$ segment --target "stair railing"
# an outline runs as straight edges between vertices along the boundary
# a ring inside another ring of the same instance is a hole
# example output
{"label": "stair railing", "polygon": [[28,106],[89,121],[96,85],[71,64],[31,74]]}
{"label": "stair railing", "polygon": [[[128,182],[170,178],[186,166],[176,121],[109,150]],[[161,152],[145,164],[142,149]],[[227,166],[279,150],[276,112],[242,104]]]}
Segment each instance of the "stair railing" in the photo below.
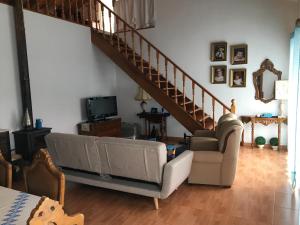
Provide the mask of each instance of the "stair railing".
{"label": "stair railing", "polygon": [[[129,57],[134,65],[137,65],[142,72],[147,74],[148,79],[154,81],[160,89],[162,84],[161,76],[164,77],[166,83],[164,90],[167,95],[173,98],[177,104],[180,97],[184,101],[182,106],[186,111],[186,97],[191,97],[193,106],[190,114],[195,120],[202,117],[203,126],[205,127],[205,119],[207,111],[212,111],[210,114],[215,122],[216,120],[217,114],[222,115],[228,112],[236,113],[236,105],[233,99],[231,107],[226,105],[190,76],[174,62],[149,41],[139,32],[120,17],[112,10],[99,0],[95,0],[95,5],[99,4],[100,7],[95,7],[96,23],[93,27],[105,37],[109,37],[110,42],[113,43],[113,38],[117,39],[117,46],[118,51],[124,54],[127,58]],[[171,91],[168,86],[169,81],[174,86]],[[212,99],[210,103],[205,101],[208,95]],[[109,15],[109,21],[105,20],[104,15]],[[196,99],[196,92],[199,92],[200,99]],[[132,53],[130,56],[127,49],[132,48]],[[192,90],[189,96],[187,96],[187,90]],[[144,63],[148,62],[148,68],[145,68]],[[197,112],[197,108],[202,114],[201,116]],[[222,108],[217,112],[216,107]],[[191,89],[187,88],[189,82]],[[153,74],[155,69],[158,74]],[[113,16],[114,24],[112,24],[112,18]],[[101,12],[96,11],[99,8]],[[122,40],[123,46],[120,45]],[[198,104],[200,107],[196,108]],[[215,127],[215,123],[214,124],[213,130]]]}
{"label": "stair railing", "polygon": [[90,26],[92,20],[91,8],[94,7],[91,0],[23,0],[23,7],[28,10],[40,13],[57,18],[60,18],[65,20],[83,25]]}

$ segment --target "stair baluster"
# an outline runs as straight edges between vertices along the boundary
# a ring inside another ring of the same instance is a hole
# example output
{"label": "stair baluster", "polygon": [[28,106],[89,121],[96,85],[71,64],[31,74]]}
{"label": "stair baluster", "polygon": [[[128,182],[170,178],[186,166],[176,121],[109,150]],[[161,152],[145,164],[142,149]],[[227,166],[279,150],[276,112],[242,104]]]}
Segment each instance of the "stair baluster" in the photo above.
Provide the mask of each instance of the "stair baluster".
{"label": "stair baluster", "polygon": [[120,44],[119,29],[119,20],[120,19],[116,18],[116,27],[117,39],[117,43],[118,51],[120,52],[121,51],[120,48]]}
{"label": "stair baluster", "polygon": [[213,122],[214,120],[213,125],[213,130],[215,130],[215,100],[216,99],[212,98],[212,103],[213,117]]}
{"label": "stair baluster", "polygon": [[84,0],[81,0],[81,7],[82,5],[81,10],[81,23],[84,24],[85,18],[84,2]]}
{"label": "stair baluster", "polygon": [[108,12],[109,16],[109,31],[110,39],[110,43],[113,44],[112,28],[111,11]]}
{"label": "stair baluster", "polygon": [[206,124],[205,123],[205,93],[203,88],[202,91],[202,123],[204,128]]}
{"label": "stair baluster", "polygon": [[[64,0],[61,0],[61,15],[64,20],[65,18],[65,13],[64,4],[65,6]],[[88,10],[89,12],[91,11],[89,10]],[[90,21],[91,21],[91,20],[90,19]]]}
{"label": "stair baluster", "polygon": [[27,0],[27,6],[26,6],[30,11],[30,0]]}
{"label": "stair baluster", "polygon": [[182,75],[183,83],[182,81],[183,87],[183,107],[185,111],[186,109],[186,97],[185,86],[185,82],[186,78],[185,80],[185,75],[183,72]]}
{"label": "stair baluster", "polygon": [[226,113],[226,109],[223,105],[223,115],[227,114]]}
{"label": "stair baluster", "polygon": [[[49,17],[49,5],[48,0],[46,0],[46,13]],[[28,0],[28,1],[29,1],[30,0]]]}
{"label": "stair baluster", "polygon": [[192,94],[193,108],[193,117],[195,121],[196,119],[196,114],[195,109],[196,111],[195,97],[195,84],[196,83],[192,82]]}
{"label": "stair baluster", "polygon": [[152,71],[151,66],[151,47],[149,43],[148,44],[148,65],[149,63],[148,68],[148,72],[149,80],[152,80],[152,73],[151,69]]}
{"label": "stair baluster", "polygon": [[124,23],[123,22],[124,26],[124,32],[123,30],[124,35],[125,49],[125,54],[126,58],[128,58],[128,54],[127,43],[127,37],[126,28],[126,24]]}
{"label": "stair baluster", "polygon": [[176,77],[177,79],[176,75],[177,77],[176,72],[176,67],[173,63],[174,73],[174,90],[175,102],[178,103],[177,88],[177,80]]}
{"label": "stair baluster", "polygon": [[76,22],[79,23],[78,10],[78,2],[79,1],[75,0],[75,14]]}
{"label": "stair baluster", "polygon": [[157,80],[157,84],[159,88],[161,87],[160,82],[160,77],[159,62],[159,53],[160,52],[156,51],[156,55],[157,65],[157,75],[158,73]]}
{"label": "stair baluster", "polygon": [[36,2],[36,9],[38,13],[40,10],[40,9],[39,5],[40,7],[39,2],[38,0]]}
{"label": "stair baluster", "polygon": [[[72,9],[71,4],[71,0],[68,0],[69,11],[68,15],[70,20],[72,20],[72,16],[71,7]],[[47,15],[49,10],[48,9],[48,0],[46,0],[46,4],[47,12]],[[97,16],[96,10],[96,6],[95,8],[96,23],[97,25],[97,17],[96,14]],[[97,3],[97,1],[96,0],[94,1],[95,7]]]}
{"label": "stair baluster", "polygon": [[[102,22],[102,31],[104,38],[105,36],[105,29],[104,14],[104,10],[105,10],[103,5],[101,5],[101,16],[102,20],[101,18]],[[99,22],[99,31],[100,29],[100,20]]]}
{"label": "stair baluster", "polygon": [[136,65],[136,61],[135,50],[135,41],[134,30],[131,30],[131,36],[132,42],[132,46],[133,60],[134,65]]}
{"label": "stair baluster", "polygon": [[141,64],[140,62],[141,68],[141,70],[144,74],[144,67],[143,52],[143,41],[141,35],[140,38],[140,50]]}
{"label": "stair baluster", "polygon": [[54,7],[53,5],[54,11],[54,16],[57,17],[57,7],[56,0],[54,0]]}
{"label": "stair baluster", "polygon": [[169,96],[169,92],[168,87],[169,86],[168,83],[168,61],[166,57],[165,59],[165,71],[166,85],[166,92],[167,96]]}

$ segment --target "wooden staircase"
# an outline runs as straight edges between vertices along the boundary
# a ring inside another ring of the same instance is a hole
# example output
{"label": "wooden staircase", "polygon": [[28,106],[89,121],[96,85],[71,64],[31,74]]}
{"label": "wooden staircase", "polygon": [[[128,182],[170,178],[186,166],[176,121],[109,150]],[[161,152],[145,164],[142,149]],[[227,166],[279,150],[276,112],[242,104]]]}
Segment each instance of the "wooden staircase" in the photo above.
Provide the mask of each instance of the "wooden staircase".
{"label": "wooden staircase", "polygon": [[[235,112],[236,107],[233,99],[230,108],[218,99],[189,75],[136,30],[127,23],[99,0],[95,0],[95,2],[84,0],[24,0],[23,4],[24,8],[40,13],[91,27],[91,41],[117,64],[123,70],[139,85],[145,90],[161,105],[165,108],[187,129],[192,133],[196,130],[203,129],[215,129],[217,119],[222,115],[228,112]],[[12,0],[0,0],[2,2],[10,4]],[[83,8],[90,9],[86,12]],[[104,17],[108,14],[108,18]]]}
{"label": "wooden staircase", "polygon": [[[96,23],[92,26],[91,35],[92,42],[117,64],[121,68],[139,85],[146,91],[161,105],[165,108],[187,129],[192,133],[196,130],[203,129],[215,130],[216,121],[219,117],[227,112],[235,111],[235,102],[233,99],[231,107],[228,107],[197,82],[182,69],[156,47],[152,44],[138,31],[132,27],[105,5],[101,1],[97,0],[100,5],[101,13],[97,14]],[[104,15],[108,15],[108,21],[105,21]]]}

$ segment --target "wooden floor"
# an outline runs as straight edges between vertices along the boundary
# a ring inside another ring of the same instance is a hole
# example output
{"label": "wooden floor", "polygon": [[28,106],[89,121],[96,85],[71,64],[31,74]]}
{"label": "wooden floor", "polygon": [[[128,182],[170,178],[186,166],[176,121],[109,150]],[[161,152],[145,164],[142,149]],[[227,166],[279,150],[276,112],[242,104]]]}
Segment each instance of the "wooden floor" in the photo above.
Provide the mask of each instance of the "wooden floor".
{"label": "wooden floor", "polygon": [[65,207],[67,213],[75,213],[80,212],[85,214],[85,225],[158,225],[162,224],[167,225],[258,225],[299,225],[299,190],[293,195],[289,187],[287,173],[286,169],[287,165],[287,153],[268,150],[260,150],[243,147],[240,152],[238,169],[236,179],[231,189],[225,189],[209,186],[184,184],[166,200],[160,200],[160,208],[157,212],[153,207],[153,200],[150,198],[93,187],[71,183],[67,184]]}

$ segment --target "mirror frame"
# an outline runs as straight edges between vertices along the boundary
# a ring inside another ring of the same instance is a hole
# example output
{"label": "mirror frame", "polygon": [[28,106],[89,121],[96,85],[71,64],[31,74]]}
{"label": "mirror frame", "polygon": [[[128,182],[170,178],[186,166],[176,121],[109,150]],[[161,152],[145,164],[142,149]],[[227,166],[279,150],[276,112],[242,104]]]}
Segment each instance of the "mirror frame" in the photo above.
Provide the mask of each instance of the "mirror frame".
{"label": "mirror frame", "polygon": [[[276,76],[278,77],[278,80],[282,80],[281,79],[282,72],[274,68],[274,64],[268,59],[266,59],[261,63],[260,68],[260,69],[253,73],[253,82],[255,89],[255,98],[256,100],[260,100],[265,103],[268,103],[275,99],[275,93],[273,98],[267,99],[261,98],[260,95],[262,87],[260,88],[257,81],[259,79],[263,80],[263,73],[267,70],[271,72]],[[275,88],[274,87],[274,92],[275,92]]]}

